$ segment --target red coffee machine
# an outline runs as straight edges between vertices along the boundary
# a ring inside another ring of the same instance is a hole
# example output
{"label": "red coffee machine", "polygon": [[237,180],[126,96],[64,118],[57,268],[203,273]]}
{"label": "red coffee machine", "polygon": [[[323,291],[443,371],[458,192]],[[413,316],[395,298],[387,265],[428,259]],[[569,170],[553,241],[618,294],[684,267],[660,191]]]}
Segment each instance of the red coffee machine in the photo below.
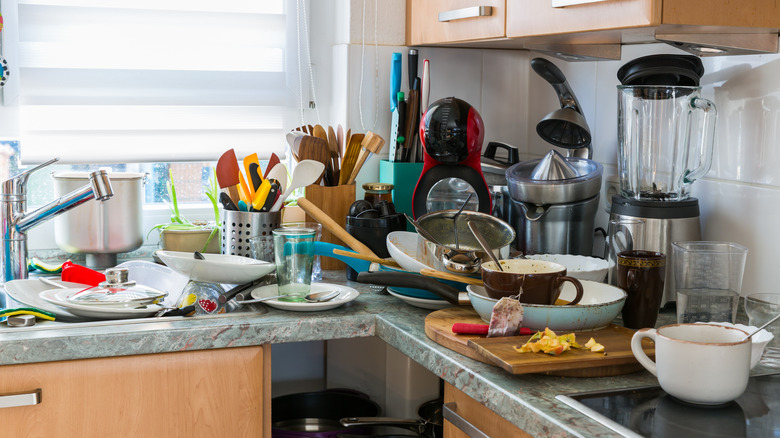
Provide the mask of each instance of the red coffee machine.
{"label": "red coffee machine", "polygon": [[424,153],[423,170],[414,191],[412,202],[413,215],[416,219],[427,212],[454,209],[459,209],[472,193],[475,193],[464,209],[479,211],[490,215],[492,204],[490,193],[481,169],[481,154],[484,135],[484,125],[481,116],[470,104],[454,97],[437,100],[429,106],[421,121],[419,135],[422,140]]}

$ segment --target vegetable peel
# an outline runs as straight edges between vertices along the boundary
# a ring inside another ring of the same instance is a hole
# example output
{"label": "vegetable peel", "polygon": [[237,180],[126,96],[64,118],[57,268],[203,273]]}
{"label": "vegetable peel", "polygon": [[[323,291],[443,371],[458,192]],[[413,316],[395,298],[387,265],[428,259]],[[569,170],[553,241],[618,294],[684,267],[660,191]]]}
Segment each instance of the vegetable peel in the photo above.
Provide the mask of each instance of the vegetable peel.
{"label": "vegetable peel", "polygon": [[553,331],[546,327],[545,330],[535,333],[526,343],[519,347],[515,346],[513,348],[519,353],[525,353],[529,352],[536,353],[540,352],[552,355],[557,356],[568,350],[574,349],[589,350],[593,352],[605,352],[605,347],[597,342],[591,337],[585,345],[580,345],[576,340],[576,335],[573,333],[564,334],[559,336]]}

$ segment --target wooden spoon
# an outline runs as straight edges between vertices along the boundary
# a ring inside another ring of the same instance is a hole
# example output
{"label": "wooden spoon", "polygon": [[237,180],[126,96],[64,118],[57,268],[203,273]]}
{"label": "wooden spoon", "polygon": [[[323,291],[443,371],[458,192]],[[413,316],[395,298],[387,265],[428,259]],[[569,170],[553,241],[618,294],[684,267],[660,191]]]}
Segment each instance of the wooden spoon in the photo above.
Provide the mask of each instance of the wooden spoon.
{"label": "wooden spoon", "polygon": [[[301,160],[312,160],[317,161],[328,167],[330,162],[330,152],[326,141],[314,136],[307,136],[302,137],[298,155]],[[315,184],[319,184],[322,178],[322,176],[316,180]]]}
{"label": "wooden spoon", "polygon": [[364,244],[351,235],[342,227],[323,211],[309,200],[302,197],[297,200],[298,204],[305,212],[338,238],[348,245],[350,248],[363,255],[377,258],[379,257]]}
{"label": "wooden spoon", "polygon": [[328,133],[327,137],[331,160],[331,166],[334,172],[338,172],[340,168],[340,162],[338,140],[335,132],[332,126],[328,126]]}

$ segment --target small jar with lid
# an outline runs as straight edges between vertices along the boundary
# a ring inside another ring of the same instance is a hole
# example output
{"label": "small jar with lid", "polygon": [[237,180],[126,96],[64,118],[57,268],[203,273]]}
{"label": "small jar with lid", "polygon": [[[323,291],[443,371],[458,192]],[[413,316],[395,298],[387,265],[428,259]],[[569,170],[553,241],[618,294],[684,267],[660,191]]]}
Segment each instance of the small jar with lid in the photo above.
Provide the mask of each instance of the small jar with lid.
{"label": "small jar with lid", "polygon": [[374,207],[382,201],[386,201],[392,203],[392,191],[394,187],[393,184],[376,182],[366,183],[362,186],[365,192],[364,200],[370,202]]}

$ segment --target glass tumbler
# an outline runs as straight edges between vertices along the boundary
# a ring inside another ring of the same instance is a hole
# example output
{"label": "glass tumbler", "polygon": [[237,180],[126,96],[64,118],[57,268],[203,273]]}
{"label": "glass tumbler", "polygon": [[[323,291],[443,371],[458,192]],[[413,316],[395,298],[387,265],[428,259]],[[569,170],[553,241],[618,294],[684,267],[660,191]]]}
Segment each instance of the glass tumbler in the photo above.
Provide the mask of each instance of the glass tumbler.
{"label": "glass tumbler", "polygon": [[281,301],[303,301],[303,297],[310,293],[316,231],[312,228],[298,227],[284,227],[273,230],[273,235],[277,280],[279,295],[287,295]]}
{"label": "glass tumbler", "polygon": [[710,322],[735,322],[748,249],[740,244],[728,242],[702,241],[672,242],[674,274],[677,298],[677,323]]}
{"label": "glass tumbler", "polygon": [[[766,323],[772,318],[780,313],[780,294],[776,293],[758,293],[745,296],[745,310],[749,318],[749,325],[759,327]],[[765,350],[760,363],[767,366],[780,367],[780,322],[776,322],[766,327],[766,330],[773,334],[774,338],[770,341]]]}
{"label": "glass tumbler", "polygon": [[[281,228],[309,228],[315,230],[315,241],[321,241],[322,233],[322,224],[315,222],[289,222],[281,224]],[[312,267],[312,281],[322,281],[322,272],[320,262],[320,256],[315,254]]]}

